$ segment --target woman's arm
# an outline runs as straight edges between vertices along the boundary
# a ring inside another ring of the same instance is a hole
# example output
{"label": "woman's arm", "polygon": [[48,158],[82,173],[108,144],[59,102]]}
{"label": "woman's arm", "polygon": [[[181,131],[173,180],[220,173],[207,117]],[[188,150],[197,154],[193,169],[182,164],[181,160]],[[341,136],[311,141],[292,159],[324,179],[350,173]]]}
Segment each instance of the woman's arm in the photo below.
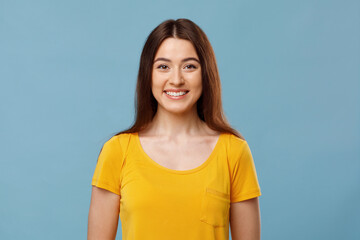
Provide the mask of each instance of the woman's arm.
{"label": "woman's arm", "polygon": [[260,210],[258,197],[234,203],[231,203],[230,210],[230,220],[231,236],[233,240],[260,240]]}
{"label": "woman's arm", "polygon": [[92,186],[91,200],[88,219],[88,240],[115,240],[118,225],[120,202],[120,196],[104,189]]}

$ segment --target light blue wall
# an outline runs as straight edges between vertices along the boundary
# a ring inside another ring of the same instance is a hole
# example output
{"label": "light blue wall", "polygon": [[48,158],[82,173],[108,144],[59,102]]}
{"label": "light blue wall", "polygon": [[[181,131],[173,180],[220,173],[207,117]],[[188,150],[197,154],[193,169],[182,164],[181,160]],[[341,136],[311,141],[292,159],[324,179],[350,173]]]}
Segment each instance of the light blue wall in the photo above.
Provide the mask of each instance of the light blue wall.
{"label": "light blue wall", "polygon": [[[262,227],[262,239],[288,240],[321,239],[360,239],[360,93],[360,1],[277,0],[273,1],[97,1],[93,0],[81,1],[10,1],[0,0],[0,132],[1,160],[0,177],[0,239],[85,239],[91,190],[91,179],[101,146],[112,134],[129,126],[132,122],[135,85],[140,53],[147,36],[154,27],[167,18],[189,18],[199,25],[208,36],[215,50],[222,82],[223,106],[230,123],[244,135],[251,147],[262,192],[260,199]],[[116,238],[121,240],[121,224]]]}

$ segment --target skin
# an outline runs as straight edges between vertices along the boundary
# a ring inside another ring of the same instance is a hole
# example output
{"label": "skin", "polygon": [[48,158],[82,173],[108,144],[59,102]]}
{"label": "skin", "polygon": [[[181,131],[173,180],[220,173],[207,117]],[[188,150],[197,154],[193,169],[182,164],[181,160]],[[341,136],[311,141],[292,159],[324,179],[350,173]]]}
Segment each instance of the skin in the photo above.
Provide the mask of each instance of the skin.
{"label": "skin", "polygon": [[92,186],[91,200],[88,219],[88,227],[87,240],[106,240],[115,239],[118,225],[120,200],[120,196],[107,190]]}
{"label": "skin", "polygon": [[230,225],[231,235],[233,240],[260,240],[261,227],[259,201],[258,197],[250,199],[241,202],[231,203],[230,208]]}
{"label": "skin", "polygon": [[[220,134],[208,128],[206,124],[200,120],[197,113],[196,104],[202,93],[202,84],[201,67],[198,56],[194,47],[191,42],[186,40],[173,38],[166,38],[160,46],[155,56],[154,61],[152,75],[152,92],[154,97],[158,103],[158,109],[151,124],[144,130],[139,133],[141,144],[145,152],[155,161],[161,165],[171,169],[180,170],[185,170],[192,169],[202,164],[207,158],[215,146]],[[170,89],[184,89],[189,90],[184,99],[178,100],[169,99],[164,91]],[[173,156],[170,159],[166,156]]]}
{"label": "skin", "polygon": [[[207,158],[215,146],[220,133],[209,128],[197,115],[196,103],[200,97],[202,92],[201,66],[195,49],[191,42],[184,39],[166,38],[160,46],[154,58],[152,77],[152,92],[158,103],[158,109],[152,121],[147,128],[139,133],[141,144],[144,150],[150,157],[161,165],[172,169],[181,170],[192,169],[202,164]],[[120,196],[106,190],[93,186],[92,191],[88,222],[88,240],[97,239],[115,239],[118,224]],[[260,215],[258,199],[253,199],[230,204],[230,221],[232,240],[260,240]],[[178,100],[169,99],[164,93],[164,89],[185,89],[189,90],[185,98]],[[169,159],[163,156],[174,156],[169,163]]]}
{"label": "skin", "polygon": [[[183,39],[168,38],[163,41],[155,55],[152,76],[152,92],[158,103],[158,109],[152,122],[146,131],[142,132],[143,135],[147,134],[157,136],[167,136],[169,140],[180,141],[184,139],[188,140],[200,134],[205,136],[207,131],[206,126],[200,119],[197,114],[196,103],[200,97],[202,92],[202,87],[201,66],[196,51],[191,42]],[[184,99],[178,100],[172,100],[168,98],[164,92],[165,89],[185,89],[189,90]],[[184,62],[182,61],[188,58],[198,59],[196,60],[188,60]],[[168,59],[167,61],[158,59]]]}

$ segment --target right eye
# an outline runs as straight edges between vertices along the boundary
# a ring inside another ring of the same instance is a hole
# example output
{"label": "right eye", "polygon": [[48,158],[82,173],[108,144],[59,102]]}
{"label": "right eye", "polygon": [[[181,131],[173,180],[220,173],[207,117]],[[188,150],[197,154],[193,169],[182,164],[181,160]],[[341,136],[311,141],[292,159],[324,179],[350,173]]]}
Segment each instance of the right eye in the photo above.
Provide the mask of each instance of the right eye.
{"label": "right eye", "polygon": [[168,67],[167,66],[162,64],[163,65],[160,65],[156,68],[164,70]]}

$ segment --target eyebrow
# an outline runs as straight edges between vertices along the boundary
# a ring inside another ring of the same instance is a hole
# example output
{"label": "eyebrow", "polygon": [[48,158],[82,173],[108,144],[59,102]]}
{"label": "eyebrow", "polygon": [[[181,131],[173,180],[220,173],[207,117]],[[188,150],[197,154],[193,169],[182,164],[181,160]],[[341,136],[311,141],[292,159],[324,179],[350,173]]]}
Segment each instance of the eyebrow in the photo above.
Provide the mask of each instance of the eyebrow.
{"label": "eyebrow", "polygon": [[[193,60],[199,63],[201,62],[197,59],[193,57],[188,57],[190,58],[186,58],[181,61],[181,62],[185,62],[191,60]],[[171,62],[171,60],[166,58],[164,58],[160,57],[162,58],[157,58],[154,62],[154,63],[158,61],[162,61],[160,60],[164,61]]]}

